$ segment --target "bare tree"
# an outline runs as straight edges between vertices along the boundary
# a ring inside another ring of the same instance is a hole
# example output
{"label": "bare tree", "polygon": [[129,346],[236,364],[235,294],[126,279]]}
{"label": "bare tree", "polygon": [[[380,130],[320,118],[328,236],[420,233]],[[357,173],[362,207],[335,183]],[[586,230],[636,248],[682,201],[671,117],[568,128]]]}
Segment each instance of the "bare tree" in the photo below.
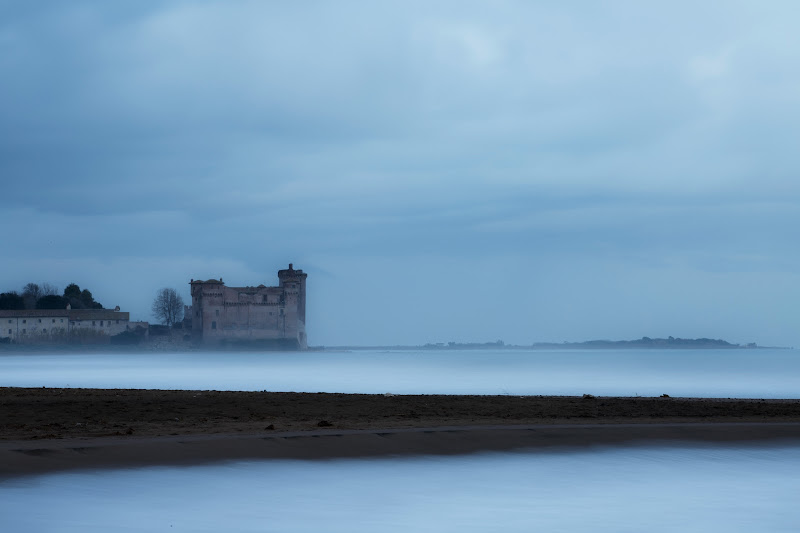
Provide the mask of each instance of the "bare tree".
{"label": "bare tree", "polygon": [[[49,283],[45,282],[40,285],[35,283],[29,283],[24,286],[22,296],[24,299],[26,309],[34,309],[38,308],[38,303],[41,298],[48,296],[56,296],[59,292],[57,287]],[[55,309],[55,307],[44,307],[48,309]]]}
{"label": "bare tree", "polygon": [[43,282],[40,288],[41,292],[41,296],[46,296],[59,295],[60,293],[58,287],[47,282]]}
{"label": "bare tree", "polygon": [[153,315],[168,326],[171,326],[183,319],[184,303],[181,297],[174,288],[163,288],[158,291],[151,308]]}
{"label": "bare tree", "polygon": [[37,300],[43,296],[42,291],[39,285],[35,283],[27,283],[23,288],[22,296],[25,302],[25,309],[35,309]]}

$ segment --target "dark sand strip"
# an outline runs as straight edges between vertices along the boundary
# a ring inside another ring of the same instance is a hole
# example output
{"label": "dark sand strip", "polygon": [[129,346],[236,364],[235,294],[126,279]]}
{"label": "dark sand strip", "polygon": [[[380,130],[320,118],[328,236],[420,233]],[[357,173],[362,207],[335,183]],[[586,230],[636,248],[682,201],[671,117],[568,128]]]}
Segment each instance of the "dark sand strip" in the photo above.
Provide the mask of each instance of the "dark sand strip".
{"label": "dark sand strip", "polygon": [[230,460],[269,459],[322,459],[468,453],[522,449],[555,450],[596,446],[686,442],[763,444],[785,442],[800,444],[800,400],[669,398],[556,397],[526,396],[313,394],[268,392],[18,388],[0,388],[0,478],[77,469],[193,464]]}
{"label": "dark sand strip", "polygon": [[342,430],[454,426],[556,424],[726,422],[800,422],[800,399],[771,400],[751,399],[653,398],[520,396],[432,395],[316,394],[282,392],[198,391],[39,388],[0,388],[0,440],[53,439],[118,436],[143,437],[214,434],[257,434],[270,428],[276,432],[328,429]]}
{"label": "dark sand strip", "polygon": [[223,461],[277,459],[316,460],[422,455],[443,455],[520,450],[543,451],[566,451],[601,446],[635,445],[639,444],[676,445],[688,443],[722,445],[800,445],[800,423],[696,423],[692,424],[588,424],[493,426],[472,426],[371,430],[326,430],[272,433],[253,435],[202,435],[159,437],[108,437],[11,441],[0,441],[0,479],[70,470],[142,467],[146,466],[202,464]]}

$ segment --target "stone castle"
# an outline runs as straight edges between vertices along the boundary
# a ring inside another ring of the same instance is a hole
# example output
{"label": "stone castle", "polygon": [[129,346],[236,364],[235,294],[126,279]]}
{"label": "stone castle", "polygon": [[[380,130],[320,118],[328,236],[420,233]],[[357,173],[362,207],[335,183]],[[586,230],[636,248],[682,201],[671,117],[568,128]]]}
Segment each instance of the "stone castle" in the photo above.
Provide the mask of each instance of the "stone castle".
{"label": "stone castle", "polygon": [[307,349],[306,328],[306,274],[289,264],[289,268],[278,271],[279,286],[275,287],[260,285],[256,287],[227,287],[222,280],[190,280],[192,305],[186,309],[186,318],[191,318],[191,335],[193,341],[205,344],[264,344],[284,348]]}

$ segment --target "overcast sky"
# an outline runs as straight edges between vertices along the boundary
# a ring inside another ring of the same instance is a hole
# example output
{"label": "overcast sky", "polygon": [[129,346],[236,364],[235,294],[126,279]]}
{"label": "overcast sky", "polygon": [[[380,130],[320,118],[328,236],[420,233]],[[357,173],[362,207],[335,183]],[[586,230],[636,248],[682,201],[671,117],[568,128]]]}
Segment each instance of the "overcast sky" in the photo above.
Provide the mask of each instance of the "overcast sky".
{"label": "overcast sky", "polygon": [[136,319],[151,320],[150,304],[159,287],[176,287],[188,302],[190,278],[223,278],[228,285],[277,285],[277,270],[291,262],[308,273],[308,332],[311,345],[494,341],[517,343],[651,337],[709,337],[771,345],[800,345],[800,31],[800,4],[794,1],[420,2],[72,1],[0,2],[0,291],[20,289],[26,282],[77,283],[107,307],[119,305]]}

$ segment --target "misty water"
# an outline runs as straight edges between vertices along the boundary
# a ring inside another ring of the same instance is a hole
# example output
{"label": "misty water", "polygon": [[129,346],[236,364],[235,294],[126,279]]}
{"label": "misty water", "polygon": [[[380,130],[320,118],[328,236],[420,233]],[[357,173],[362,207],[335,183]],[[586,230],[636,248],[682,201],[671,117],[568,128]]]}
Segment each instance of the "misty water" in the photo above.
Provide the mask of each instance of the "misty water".
{"label": "misty water", "polygon": [[193,467],[151,468],[54,474],[0,482],[0,530],[19,532],[170,531],[383,532],[573,532],[669,531],[692,532],[797,531],[800,526],[800,507],[796,506],[800,487],[800,446],[743,447],[645,446],[601,448],[590,451],[482,454],[464,456],[358,460],[242,462]]}
{"label": "misty water", "polygon": [[[771,446],[637,446],[456,456],[350,460],[241,462],[189,467],[126,469],[55,474],[0,481],[0,531],[222,531],[498,531],[796,531],[800,526],[797,496],[800,491],[800,442]],[[794,350],[569,350],[375,351],[283,353],[226,353],[0,354],[0,386],[98,387],[384,393],[644,395],[796,398],[800,389],[800,362]]]}
{"label": "misty water", "polygon": [[368,393],[434,394],[582,395],[655,396],[769,398],[796,398],[800,396],[800,358],[795,350],[766,349],[748,350],[493,350],[391,351],[359,350],[350,352],[252,353],[183,353],[0,354],[0,386],[132,388]]}

